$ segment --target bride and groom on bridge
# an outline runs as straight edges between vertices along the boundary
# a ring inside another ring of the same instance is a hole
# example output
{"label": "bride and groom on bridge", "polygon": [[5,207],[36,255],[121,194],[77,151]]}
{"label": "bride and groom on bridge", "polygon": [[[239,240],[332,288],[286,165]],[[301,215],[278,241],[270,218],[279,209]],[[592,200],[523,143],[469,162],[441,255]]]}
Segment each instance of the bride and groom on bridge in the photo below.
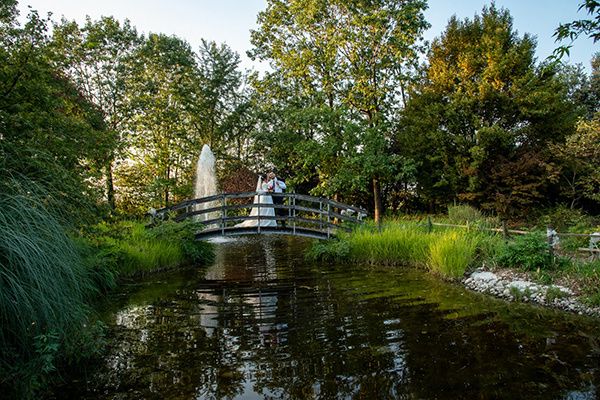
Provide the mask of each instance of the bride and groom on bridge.
{"label": "bride and groom on bridge", "polygon": [[[287,188],[285,182],[272,171],[267,174],[267,180],[259,175],[256,190],[257,194],[254,197],[253,202],[254,206],[252,208],[249,216],[257,218],[248,220],[236,225],[236,227],[277,227],[277,221],[274,216],[283,217],[288,213],[285,209],[281,208],[269,207],[269,205],[283,205],[284,200],[284,196],[273,196],[273,194],[283,193]],[[285,227],[285,220],[282,220],[282,226]]]}

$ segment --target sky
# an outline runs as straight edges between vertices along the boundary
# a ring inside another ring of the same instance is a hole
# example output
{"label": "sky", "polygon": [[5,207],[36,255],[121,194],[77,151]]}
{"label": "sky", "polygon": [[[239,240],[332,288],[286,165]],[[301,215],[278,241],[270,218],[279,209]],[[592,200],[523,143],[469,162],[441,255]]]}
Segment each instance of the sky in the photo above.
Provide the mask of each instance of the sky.
{"label": "sky", "polygon": [[[22,17],[27,14],[27,5],[44,15],[48,12],[53,12],[53,19],[58,20],[63,16],[70,20],[84,22],[87,14],[93,19],[97,19],[101,16],[111,15],[120,20],[129,19],[138,31],[146,34],[151,32],[177,36],[188,41],[196,51],[202,39],[210,40],[220,43],[225,42],[235,51],[240,54],[242,67],[246,69],[265,69],[246,57],[246,51],[250,49],[250,30],[257,28],[256,20],[258,13],[266,7],[266,0],[49,0],[19,0],[19,7]],[[549,56],[557,45],[552,37],[555,29],[560,23],[588,17],[584,10],[578,12],[578,5],[584,0],[495,0],[496,6],[509,9],[513,19],[513,25],[521,37],[526,32],[538,38],[537,59],[542,60]],[[425,39],[431,41],[445,30],[448,21],[453,14],[461,19],[470,18],[480,13],[484,5],[492,3],[488,0],[429,0],[429,7],[424,14],[432,27],[424,33]],[[589,73],[591,56],[600,50],[600,42],[594,44],[590,38],[580,37],[573,45],[570,58],[563,60],[573,64],[581,63]]]}

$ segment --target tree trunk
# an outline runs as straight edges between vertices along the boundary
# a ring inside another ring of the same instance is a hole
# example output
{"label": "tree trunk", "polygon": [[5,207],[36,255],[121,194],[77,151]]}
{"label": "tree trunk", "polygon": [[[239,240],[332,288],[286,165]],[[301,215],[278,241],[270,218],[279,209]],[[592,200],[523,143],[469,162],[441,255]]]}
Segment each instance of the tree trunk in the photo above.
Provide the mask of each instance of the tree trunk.
{"label": "tree trunk", "polygon": [[114,212],[116,208],[115,205],[115,201],[114,186],[112,168],[112,161],[109,161],[105,167],[106,181],[106,195],[110,213]]}
{"label": "tree trunk", "polygon": [[374,219],[376,223],[380,223],[381,222],[382,212],[382,206],[380,184],[378,178],[373,178],[373,184],[374,206]]}
{"label": "tree trunk", "polygon": [[165,187],[164,197],[164,201],[165,201],[164,207],[168,207],[169,205],[169,185],[170,171],[170,167],[167,167],[166,174],[166,181],[167,183]]}

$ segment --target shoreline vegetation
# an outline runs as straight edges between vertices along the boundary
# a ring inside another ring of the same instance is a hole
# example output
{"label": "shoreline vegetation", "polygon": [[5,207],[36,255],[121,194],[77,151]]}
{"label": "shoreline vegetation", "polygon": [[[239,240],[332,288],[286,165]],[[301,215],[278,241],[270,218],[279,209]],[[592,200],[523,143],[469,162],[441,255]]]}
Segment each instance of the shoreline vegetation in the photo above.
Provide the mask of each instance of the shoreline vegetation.
{"label": "shoreline vegetation", "polygon": [[2,319],[0,334],[0,389],[7,398],[38,398],[60,378],[61,371],[67,371],[89,363],[101,356],[106,346],[106,327],[97,317],[95,309],[100,299],[122,281],[193,264],[205,265],[213,259],[212,244],[195,241],[194,232],[201,228],[201,224],[191,221],[180,223],[165,221],[151,227],[137,221],[104,222],[78,230],[66,227],[53,210],[46,208],[43,199],[35,195],[8,195],[4,193],[0,197],[0,261],[2,265],[2,277],[0,281],[0,307]]}
{"label": "shoreline vegetation", "polygon": [[[396,266],[409,266],[424,269],[446,280],[461,282],[471,289],[516,301],[534,301],[532,288],[541,288],[551,292],[561,290],[565,293],[553,293],[539,303],[581,313],[600,315],[597,311],[600,304],[600,260],[578,255],[577,248],[587,246],[585,237],[568,237],[563,240],[559,249],[551,252],[545,234],[540,228],[548,219],[561,220],[562,229],[579,233],[599,231],[593,220],[583,222],[581,214],[575,213],[569,218],[564,218],[565,210],[560,209],[552,216],[541,217],[537,227],[533,225],[531,233],[506,237],[489,229],[498,225],[496,220],[484,217],[478,210],[468,206],[450,206],[448,215],[440,217],[448,225],[453,224],[468,225],[469,229],[432,226],[429,217],[405,216],[387,220],[380,225],[371,223],[358,227],[350,233],[340,235],[336,241],[315,243],[307,255],[308,260],[327,262],[347,262]],[[505,284],[498,294],[485,285],[477,285],[477,279],[468,280],[473,273],[482,271],[498,274],[493,280]],[[566,297],[567,293],[572,299],[570,303],[553,300],[558,297]],[[526,286],[511,285],[511,281],[530,282]],[[580,303],[576,308],[574,302]]]}

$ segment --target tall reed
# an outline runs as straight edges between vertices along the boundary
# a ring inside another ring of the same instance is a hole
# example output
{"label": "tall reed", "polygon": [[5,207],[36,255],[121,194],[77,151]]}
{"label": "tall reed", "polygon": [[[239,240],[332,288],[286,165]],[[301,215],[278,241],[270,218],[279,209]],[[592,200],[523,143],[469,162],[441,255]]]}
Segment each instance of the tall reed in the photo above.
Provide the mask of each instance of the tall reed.
{"label": "tall reed", "polygon": [[447,231],[436,236],[436,239],[430,243],[428,260],[427,264],[430,270],[446,277],[457,278],[462,277],[467,268],[474,260],[478,242],[475,235],[470,235],[465,232],[451,231]]}
{"label": "tall reed", "polygon": [[14,366],[35,358],[34,338],[41,335],[55,335],[64,343],[69,341],[72,337],[71,333],[79,330],[85,321],[88,310],[84,301],[86,296],[93,288],[74,244],[64,231],[60,223],[44,208],[44,204],[35,196],[15,195],[3,193],[0,197],[0,352],[1,368],[5,374]]}
{"label": "tall reed", "polygon": [[[311,253],[312,258],[324,261],[340,261],[349,257],[352,261],[376,264],[403,265],[409,265],[425,267],[436,273],[448,278],[457,278],[463,275],[468,267],[474,263],[477,257],[491,259],[501,244],[495,237],[471,231],[437,230],[429,233],[424,226],[410,221],[393,221],[380,226],[368,224],[347,235],[341,235],[339,243],[318,244]],[[346,251],[339,251],[346,249],[345,243],[350,248]]]}
{"label": "tall reed", "polygon": [[350,257],[357,261],[361,261],[373,263],[398,264],[421,264],[425,262],[431,237],[423,228],[415,224],[389,224],[382,228],[380,232],[378,228],[362,229],[351,234],[348,239],[350,246]]}

